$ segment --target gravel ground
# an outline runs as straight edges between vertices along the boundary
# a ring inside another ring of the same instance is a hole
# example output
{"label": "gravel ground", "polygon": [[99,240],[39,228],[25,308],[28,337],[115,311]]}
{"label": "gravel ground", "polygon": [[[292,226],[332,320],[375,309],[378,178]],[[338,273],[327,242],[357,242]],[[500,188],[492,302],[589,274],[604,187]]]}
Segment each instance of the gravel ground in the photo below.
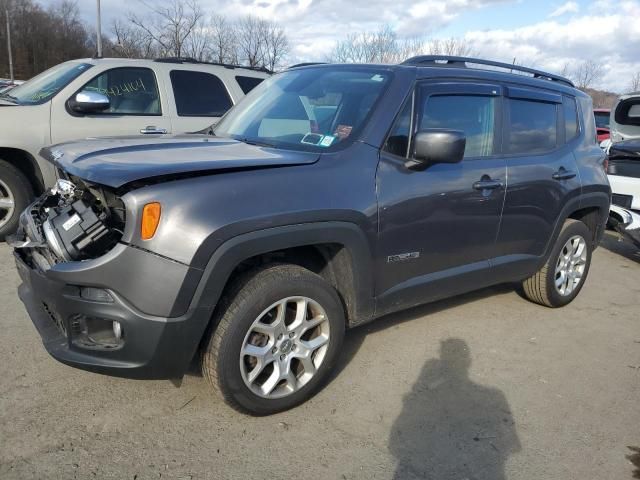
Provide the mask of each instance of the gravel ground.
{"label": "gravel ground", "polygon": [[16,294],[18,280],[8,247],[0,245],[0,304],[2,308],[0,344],[0,479],[269,479],[300,478],[355,479],[425,478],[442,479],[640,479],[640,459],[628,447],[640,447],[640,253],[609,235],[594,255],[591,272],[581,295],[569,306],[555,311],[526,302],[509,286],[496,287],[391,316],[349,333],[339,368],[329,385],[309,402],[289,412],[266,418],[252,418],[236,413],[210,394],[206,381],[197,374],[188,375],[179,389],[167,381],[132,381],[81,372],[53,361],[46,353]]}

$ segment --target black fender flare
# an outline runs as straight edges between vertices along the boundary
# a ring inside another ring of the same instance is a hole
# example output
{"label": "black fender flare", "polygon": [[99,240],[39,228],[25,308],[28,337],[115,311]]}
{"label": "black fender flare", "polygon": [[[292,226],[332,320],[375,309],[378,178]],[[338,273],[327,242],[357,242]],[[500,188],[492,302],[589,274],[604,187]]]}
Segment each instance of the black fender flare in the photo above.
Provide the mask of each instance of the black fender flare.
{"label": "black fender flare", "polygon": [[552,234],[546,246],[544,255],[539,263],[539,269],[546,262],[555,244],[564,223],[571,215],[572,213],[585,208],[597,208],[600,210],[602,217],[595,237],[597,242],[601,238],[607,221],[611,197],[609,193],[603,191],[589,192],[573,198],[564,206],[557,220]]}
{"label": "black fender flare", "polygon": [[354,297],[355,303],[354,310],[357,323],[368,320],[372,317],[375,311],[373,265],[371,249],[364,232],[355,223],[335,221],[337,222],[314,222],[275,227],[254,231],[236,236],[226,241],[215,250],[206,265],[193,297],[190,308],[205,308],[213,312],[234,269],[242,262],[252,257],[283,249],[332,243],[344,246],[350,254],[351,268],[353,276]]}

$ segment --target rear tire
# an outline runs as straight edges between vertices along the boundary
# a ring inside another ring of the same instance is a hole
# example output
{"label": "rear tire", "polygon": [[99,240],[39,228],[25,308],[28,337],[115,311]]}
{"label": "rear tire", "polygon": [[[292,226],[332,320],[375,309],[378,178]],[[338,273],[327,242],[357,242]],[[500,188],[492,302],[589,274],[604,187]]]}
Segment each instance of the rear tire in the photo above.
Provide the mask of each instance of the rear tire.
{"label": "rear tire", "polygon": [[522,283],[525,296],[531,301],[551,308],[561,307],[568,304],[578,295],[586,280],[590,265],[592,253],[592,233],[583,222],[572,219],[567,219],[564,224],[548,259],[544,266],[535,274]]}
{"label": "rear tire", "polygon": [[6,235],[10,234],[16,231],[20,215],[32,200],[34,195],[32,187],[28,180],[19,170],[9,163],[0,159],[0,241],[4,240]]}
{"label": "rear tire", "polygon": [[320,276],[299,266],[289,265],[274,265],[238,279],[229,289],[213,321],[213,330],[202,357],[203,373],[215,390],[234,409],[254,415],[267,415],[289,409],[302,403],[314,395],[325,381],[339,354],[344,336],[345,318],[342,303],[335,289]]}

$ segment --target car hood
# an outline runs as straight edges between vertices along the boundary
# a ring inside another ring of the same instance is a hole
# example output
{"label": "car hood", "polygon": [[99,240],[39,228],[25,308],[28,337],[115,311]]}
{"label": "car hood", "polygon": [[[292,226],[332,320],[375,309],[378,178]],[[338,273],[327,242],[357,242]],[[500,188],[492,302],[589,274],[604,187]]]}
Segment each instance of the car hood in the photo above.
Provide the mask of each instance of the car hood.
{"label": "car hood", "polygon": [[180,135],[165,137],[127,137],[93,138],[80,141],[61,144],[42,149],[41,155],[70,174],[91,182],[117,188],[135,181],[160,177],[170,178],[176,175],[192,173],[205,173],[218,171],[312,164],[320,158],[318,153],[292,151],[252,145],[227,138],[220,138],[204,135]]}
{"label": "car hood", "polygon": [[613,143],[610,148],[608,154],[610,159],[627,159],[636,160],[640,161],[640,139],[635,139]]}

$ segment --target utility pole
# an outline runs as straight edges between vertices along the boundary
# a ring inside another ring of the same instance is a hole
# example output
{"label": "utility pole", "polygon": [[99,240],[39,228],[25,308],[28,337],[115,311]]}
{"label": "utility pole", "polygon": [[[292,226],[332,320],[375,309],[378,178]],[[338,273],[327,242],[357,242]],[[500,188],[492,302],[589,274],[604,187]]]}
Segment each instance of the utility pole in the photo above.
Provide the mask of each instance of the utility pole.
{"label": "utility pole", "polygon": [[97,33],[97,56],[98,58],[102,58],[102,47],[101,24],[101,9],[100,0],[97,0],[97,29],[96,27]]}
{"label": "utility pole", "polygon": [[11,36],[10,26],[9,11],[8,6],[5,6],[6,21],[7,39],[8,56],[9,62],[10,79],[12,83],[14,80],[13,59],[12,59]]}

